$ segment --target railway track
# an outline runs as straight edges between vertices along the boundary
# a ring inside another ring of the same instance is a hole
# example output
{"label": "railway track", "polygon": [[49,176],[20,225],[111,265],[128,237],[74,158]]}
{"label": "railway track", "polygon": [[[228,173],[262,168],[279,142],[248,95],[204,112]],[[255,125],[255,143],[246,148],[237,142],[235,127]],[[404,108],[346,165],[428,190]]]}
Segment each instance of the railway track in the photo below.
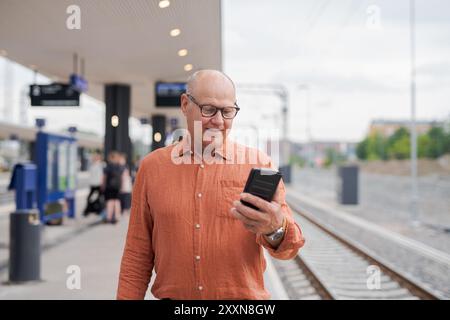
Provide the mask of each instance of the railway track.
{"label": "railway track", "polygon": [[294,204],[290,203],[290,206],[295,213],[295,219],[302,228],[303,233],[307,235],[307,241],[295,259],[286,261],[273,259],[274,264],[286,289],[290,299],[332,300],[353,299],[363,300],[368,299],[414,300],[418,299],[429,300],[439,299],[437,296],[408,277],[395,270],[385,262],[369,253],[357,244],[339,234],[329,226],[318,221],[308,212]]}

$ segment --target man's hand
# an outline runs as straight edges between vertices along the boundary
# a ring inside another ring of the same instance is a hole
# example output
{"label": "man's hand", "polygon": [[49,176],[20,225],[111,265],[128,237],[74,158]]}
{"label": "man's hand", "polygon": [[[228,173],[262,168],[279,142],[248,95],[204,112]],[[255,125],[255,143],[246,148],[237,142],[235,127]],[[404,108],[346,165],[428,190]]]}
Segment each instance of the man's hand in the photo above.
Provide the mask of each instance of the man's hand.
{"label": "man's hand", "polygon": [[240,199],[252,204],[260,209],[259,211],[253,209],[243,204],[239,201],[234,201],[233,204],[235,206],[230,209],[231,214],[243,222],[246,229],[254,233],[266,235],[272,233],[283,225],[284,216],[280,204],[274,201],[269,202],[248,193],[242,193]]}

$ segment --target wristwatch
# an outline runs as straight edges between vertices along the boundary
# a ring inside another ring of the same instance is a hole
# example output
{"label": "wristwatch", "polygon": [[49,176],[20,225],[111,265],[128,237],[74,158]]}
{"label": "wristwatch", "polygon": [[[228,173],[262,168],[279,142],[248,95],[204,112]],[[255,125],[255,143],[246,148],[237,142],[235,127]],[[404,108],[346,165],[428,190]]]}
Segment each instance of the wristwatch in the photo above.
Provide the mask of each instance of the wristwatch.
{"label": "wristwatch", "polygon": [[283,221],[283,223],[281,227],[277,229],[273,232],[269,234],[265,235],[268,238],[272,241],[276,241],[280,239],[284,236],[286,225],[286,221]]}

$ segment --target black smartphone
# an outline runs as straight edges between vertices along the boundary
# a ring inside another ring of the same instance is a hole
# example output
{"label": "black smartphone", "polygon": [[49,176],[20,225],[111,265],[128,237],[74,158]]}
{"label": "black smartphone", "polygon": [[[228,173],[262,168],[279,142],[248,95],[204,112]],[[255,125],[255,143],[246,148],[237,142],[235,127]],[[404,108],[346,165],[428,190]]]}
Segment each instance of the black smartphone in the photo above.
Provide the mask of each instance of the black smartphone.
{"label": "black smartphone", "polygon": [[[244,193],[249,193],[270,202],[272,200],[282,176],[280,172],[271,169],[261,168],[252,168],[251,170],[244,189]],[[260,210],[257,207],[245,201],[240,200],[243,204],[252,208],[256,210]]]}

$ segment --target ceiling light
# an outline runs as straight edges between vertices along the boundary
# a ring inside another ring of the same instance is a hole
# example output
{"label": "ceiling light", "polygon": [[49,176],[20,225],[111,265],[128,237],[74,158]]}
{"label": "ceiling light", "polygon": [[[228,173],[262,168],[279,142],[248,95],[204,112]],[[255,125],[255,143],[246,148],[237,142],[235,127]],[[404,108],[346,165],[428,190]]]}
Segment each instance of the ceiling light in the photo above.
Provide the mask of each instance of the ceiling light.
{"label": "ceiling light", "polygon": [[112,127],[118,127],[119,123],[119,117],[117,115],[113,115],[111,118],[111,123]]}
{"label": "ceiling light", "polygon": [[191,71],[193,68],[192,64],[187,64],[184,66],[184,70],[187,71]]}
{"label": "ceiling light", "polygon": [[173,29],[170,31],[170,35],[173,37],[177,37],[176,36],[180,35],[181,32],[180,29],[175,28],[177,29]]}
{"label": "ceiling light", "polygon": [[159,7],[161,8],[165,8],[169,7],[170,3],[170,1],[168,0],[162,0],[160,1],[159,2]]}
{"label": "ceiling light", "polygon": [[178,51],[178,55],[181,57],[186,56],[188,54],[188,50],[186,49],[182,49]]}

